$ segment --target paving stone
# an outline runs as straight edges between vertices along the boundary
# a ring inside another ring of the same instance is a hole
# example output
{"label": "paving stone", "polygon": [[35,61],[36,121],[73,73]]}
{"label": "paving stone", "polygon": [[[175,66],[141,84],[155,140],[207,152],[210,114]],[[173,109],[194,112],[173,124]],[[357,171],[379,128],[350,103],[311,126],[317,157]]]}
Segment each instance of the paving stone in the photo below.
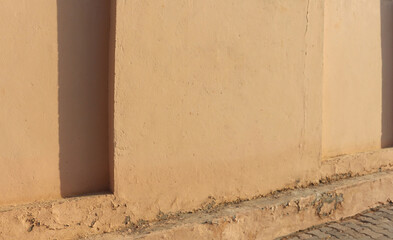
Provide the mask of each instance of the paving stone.
{"label": "paving stone", "polygon": [[374,213],[377,215],[387,219],[390,221],[393,221],[393,215],[385,212],[383,211],[379,211],[381,212]]}
{"label": "paving stone", "polygon": [[332,236],[321,231],[317,229],[313,229],[313,230],[308,231],[305,233],[310,234],[319,238],[320,239],[328,239],[332,237]]}
{"label": "paving stone", "polygon": [[387,213],[389,216],[393,216],[393,210],[391,210],[384,208],[379,209],[380,213],[381,212]]}
{"label": "paving stone", "polygon": [[373,231],[368,228],[367,228],[365,223],[361,224],[363,223],[358,224],[354,223],[355,221],[356,220],[352,220],[352,221],[347,223],[347,226],[351,227],[353,229],[358,232],[366,235],[372,238],[372,239],[376,239],[382,237],[383,237],[383,235],[379,233]]}
{"label": "paving stone", "polygon": [[352,229],[348,227],[343,224],[335,223],[331,223],[327,225],[330,226],[328,227],[334,228],[341,231],[346,233],[351,236],[355,239],[370,240],[371,238],[366,235],[363,234],[355,231]]}
{"label": "paving stone", "polygon": [[303,240],[304,239],[309,239],[313,236],[311,235],[309,235],[304,233],[300,233],[296,236]]}
{"label": "paving stone", "polygon": [[376,233],[382,234],[383,235],[387,237],[389,237],[389,236],[391,233],[385,229],[382,228],[378,226],[368,223],[363,223],[362,226],[363,226],[370,229],[372,231]]}
{"label": "paving stone", "polygon": [[[311,236],[313,237],[306,239],[309,240],[320,240],[321,238],[315,236]],[[323,239],[325,239],[324,237]]]}
{"label": "paving stone", "polygon": [[348,227],[343,224],[338,224],[340,223],[332,222],[334,223],[329,223],[325,226],[332,228],[333,228],[339,231],[345,232],[351,230],[352,230],[352,229]]}
{"label": "paving stone", "polygon": [[288,240],[301,240],[301,239],[295,236],[296,237],[292,237],[285,239]]}
{"label": "paving stone", "polygon": [[[381,219],[377,220],[375,220],[379,218],[373,218],[374,221],[368,221],[369,219],[373,219],[368,216],[364,215],[362,215],[356,218],[356,219],[362,222],[367,222],[371,223],[376,226],[384,229],[388,231],[393,231],[393,222],[388,220],[388,219],[382,217],[378,217]],[[377,216],[377,214],[374,214],[374,216]]]}
{"label": "paving stone", "polygon": [[[370,217],[359,215],[361,216],[356,217],[355,219],[360,221],[363,222],[364,222],[376,225],[381,223],[385,221],[383,220],[385,218],[382,218],[378,220],[376,220]],[[386,218],[385,220],[388,221]]]}
{"label": "paving stone", "polygon": [[325,239],[343,239],[347,240],[351,239],[362,240],[368,240],[372,239],[378,240],[393,239],[393,205],[385,205],[353,217],[336,222],[333,222],[318,226],[290,235],[290,238],[283,238],[286,239],[291,239],[295,240],[302,239],[316,240]]}
{"label": "paving stone", "polygon": [[380,221],[385,222],[389,222],[389,220],[386,220],[388,219],[382,217],[377,214],[379,212],[366,212],[368,213],[364,213],[359,216],[370,218],[380,222]]}
{"label": "paving stone", "polygon": [[357,222],[356,222],[352,220],[350,221],[342,222],[341,225],[343,225],[354,230],[355,231],[361,233],[361,231],[365,228],[363,227],[358,225]]}
{"label": "paving stone", "polygon": [[388,204],[390,205],[387,205],[385,209],[387,209],[393,212],[393,204]]}
{"label": "paving stone", "polygon": [[333,228],[327,227],[325,226],[318,229],[322,230],[321,231],[331,236],[333,236],[339,239],[349,239],[353,238],[348,234],[343,232],[341,232]]}

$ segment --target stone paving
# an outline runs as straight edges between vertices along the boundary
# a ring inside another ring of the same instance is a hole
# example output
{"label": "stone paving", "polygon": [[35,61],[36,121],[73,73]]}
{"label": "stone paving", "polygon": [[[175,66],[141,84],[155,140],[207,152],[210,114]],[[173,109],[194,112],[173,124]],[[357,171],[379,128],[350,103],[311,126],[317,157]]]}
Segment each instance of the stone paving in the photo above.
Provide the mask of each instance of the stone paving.
{"label": "stone paving", "polygon": [[291,235],[279,238],[281,240],[299,240],[306,239],[310,240],[331,239],[358,239],[362,240],[373,239],[393,239],[393,204],[388,204],[377,207],[352,217],[344,219],[338,222],[332,222],[317,226],[291,234]]}

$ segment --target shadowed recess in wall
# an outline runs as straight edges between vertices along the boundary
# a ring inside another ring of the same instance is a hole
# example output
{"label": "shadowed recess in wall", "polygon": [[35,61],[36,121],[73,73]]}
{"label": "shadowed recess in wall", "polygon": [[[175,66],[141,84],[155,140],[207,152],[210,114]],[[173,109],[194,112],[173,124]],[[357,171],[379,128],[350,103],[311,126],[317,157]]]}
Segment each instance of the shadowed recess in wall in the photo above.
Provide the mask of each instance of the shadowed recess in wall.
{"label": "shadowed recess in wall", "polygon": [[393,30],[393,0],[381,0],[381,39],[382,61],[382,128],[381,147],[386,148],[393,147]]}
{"label": "shadowed recess in wall", "polygon": [[60,159],[59,166],[62,196],[67,197],[109,190],[108,133],[108,64],[109,4],[109,0],[57,0],[58,28],[58,93],[59,135]]}

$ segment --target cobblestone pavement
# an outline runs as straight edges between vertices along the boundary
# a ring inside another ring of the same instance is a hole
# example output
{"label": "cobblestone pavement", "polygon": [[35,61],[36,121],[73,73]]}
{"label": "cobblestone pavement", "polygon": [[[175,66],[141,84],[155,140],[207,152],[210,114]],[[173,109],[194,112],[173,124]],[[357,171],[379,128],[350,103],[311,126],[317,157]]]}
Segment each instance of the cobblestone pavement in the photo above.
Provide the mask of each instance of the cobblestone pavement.
{"label": "cobblestone pavement", "polygon": [[382,239],[393,239],[393,204],[388,205],[384,205],[364,212],[353,217],[347,218],[337,222],[332,222],[317,226],[291,234],[291,235],[279,238],[281,240],[295,240],[306,239],[310,240],[329,239]]}

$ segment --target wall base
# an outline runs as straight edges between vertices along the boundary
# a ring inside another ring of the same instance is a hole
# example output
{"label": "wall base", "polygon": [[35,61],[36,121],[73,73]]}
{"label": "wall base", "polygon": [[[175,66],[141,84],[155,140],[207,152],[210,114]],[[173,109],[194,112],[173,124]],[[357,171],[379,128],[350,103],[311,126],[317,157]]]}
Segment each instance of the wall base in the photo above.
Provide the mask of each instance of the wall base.
{"label": "wall base", "polygon": [[[393,198],[393,174],[391,161],[393,153],[392,148],[379,151],[342,156],[322,161],[319,182],[328,183],[312,187],[298,189],[271,194],[266,197],[245,201],[237,201],[230,203],[217,202],[212,198],[198,209],[185,213],[159,213],[153,221],[138,220],[127,203],[111,194],[107,194],[35,203],[24,205],[0,207],[0,239],[72,239],[96,235],[92,239],[131,239],[135,238],[150,239],[164,239],[211,238],[231,239],[235,238],[260,239],[270,239],[318,224],[350,216]],[[116,234],[103,234],[119,230],[123,232]],[[312,186],[316,183],[308,183]]]}

